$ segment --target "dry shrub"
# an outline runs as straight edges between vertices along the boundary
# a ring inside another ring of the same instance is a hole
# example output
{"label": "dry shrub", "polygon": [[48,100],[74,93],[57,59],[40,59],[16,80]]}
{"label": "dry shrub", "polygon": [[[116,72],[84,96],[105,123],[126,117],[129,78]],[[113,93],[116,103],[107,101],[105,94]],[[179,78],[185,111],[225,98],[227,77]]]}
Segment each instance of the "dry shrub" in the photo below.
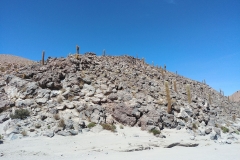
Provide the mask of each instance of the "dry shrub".
{"label": "dry shrub", "polygon": [[96,123],[92,122],[91,122],[86,126],[91,129],[92,128],[96,126]]}
{"label": "dry shrub", "polygon": [[54,116],[53,116],[55,120],[59,120],[60,118],[59,114],[54,114]]}
{"label": "dry shrub", "polygon": [[82,90],[84,83],[84,81],[81,79],[79,83],[80,90],[81,88]]}
{"label": "dry shrub", "polygon": [[63,101],[62,97],[59,95],[58,95],[56,100],[58,103],[62,103]]}
{"label": "dry shrub", "polygon": [[198,125],[194,123],[193,122],[192,127],[195,131],[196,130],[198,129]]}
{"label": "dry shrub", "polygon": [[58,127],[60,127],[64,128],[65,127],[65,123],[64,119],[60,119],[59,124],[58,122]]}
{"label": "dry shrub", "polygon": [[232,119],[235,123],[236,119],[236,117],[235,113],[232,117]]}
{"label": "dry shrub", "polygon": [[154,134],[152,135],[157,135],[161,133],[159,130],[155,129],[151,129],[149,132]]}
{"label": "dry shrub", "polygon": [[79,54],[75,54],[75,57],[78,61],[80,59],[80,55]]}
{"label": "dry shrub", "polygon": [[10,118],[15,119],[26,119],[29,115],[30,117],[30,112],[26,109],[18,109],[14,111],[16,112],[15,113],[10,115]]}
{"label": "dry shrub", "polygon": [[20,133],[24,136],[27,136],[27,134],[28,136],[27,131],[24,130]]}
{"label": "dry shrub", "polygon": [[100,125],[104,128],[102,129],[108,130],[114,132],[115,132],[116,128],[116,126],[115,125],[107,124],[102,124]]}

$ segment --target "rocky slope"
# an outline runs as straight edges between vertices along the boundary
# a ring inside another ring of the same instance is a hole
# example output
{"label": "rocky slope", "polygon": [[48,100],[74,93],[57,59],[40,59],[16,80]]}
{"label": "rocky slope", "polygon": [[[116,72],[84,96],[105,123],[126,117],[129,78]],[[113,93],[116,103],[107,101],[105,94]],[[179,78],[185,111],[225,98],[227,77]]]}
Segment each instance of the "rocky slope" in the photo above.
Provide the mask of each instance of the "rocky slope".
{"label": "rocky slope", "polygon": [[[12,119],[4,127],[4,135],[11,139],[21,137],[21,133],[27,132],[29,136],[36,136],[43,135],[51,137],[57,134],[66,136],[75,135],[83,131],[89,131],[86,125],[90,122],[102,124],[114,124],[119,123],[123,125],[134,126],[139,126],[143,130],[154,131],[166,128],[174,128],[179,129],[186,128],[192,135],[204,135],[211,134],[211,139],[216,140],[221,136],[221,127],[227,128],[229,133],[236,133],[240,130],[239,126],[234,125],[234,121],[239,117],[239,104],[229,102],[227,98],[206,84],[180,76],[163,69],[145,63],[143,59],[138,59],[128,56],[97,56],[93,53],[87,53],[83,55],[71,55],[66,58],[49,58],[44,66],[37,64],[25,66],[2,73],[0,79],[0,108],[2,113],[0,115],[0,123],[11,119],[9,114],[13,114],[17,109],[24,108],[30,110],[30,116],[25,119]],[[169,88],[170,98],[167,97],[166,87]]]}
{"label": "rocky slope", "polygon": [[229,97],[230,101],[235,102],[240,102],[240,90],[236,92],[230,96]]}
{"label": "rocky slope", "polygon": [[22,67],[25,65],[29,65],[35,63],[37,63],[33,61],[28,59],[17,56],[12,55],[8,54],[0,54],[0,70],[0,74],[2,74],[1,72],[4,72],[9,70],[13,70],[13,69],[17,70],[17,68]]}

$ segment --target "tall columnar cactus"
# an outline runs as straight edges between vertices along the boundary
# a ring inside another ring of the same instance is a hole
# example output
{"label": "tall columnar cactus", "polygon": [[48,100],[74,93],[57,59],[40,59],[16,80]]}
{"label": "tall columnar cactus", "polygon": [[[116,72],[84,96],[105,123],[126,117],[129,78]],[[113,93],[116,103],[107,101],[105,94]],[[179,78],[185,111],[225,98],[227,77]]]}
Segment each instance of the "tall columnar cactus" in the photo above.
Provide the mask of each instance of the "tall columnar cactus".
{"label": "tall columnar cactus", "polygon": [[166,73],[166,65],[164,65],[164,69]]}
{"label": "tall columnar cactus", "polygon": [[106,52],[104,48],[102,55],[105,56],[106,56]]}
{"label": "tall columnar cactus", "polygon": [[210,92],[208,96],[209,102],[210,106],[212,103],[211,93]]}
{"label": "tall columnar cactus", "polygon": [[170,114],[172,110],[171,105],[171,101],[170,92],[169,88],[168,83],[169,82],[165,81],[165,87],[166,95],[166,99],[168,103],[167,108],[167,113]]}
{"label": "tall columnar cactus", "polygon": [[42,64],[43,65],[44,65],[44,61],[45,51],[42,51],[42,62],[41,60]]}
{"label": "tall columnar cactus", "polygon": [[76,54],[79,54],[79,47],[80,46],[76,45]]}
{"label": "tall columnar cactus", "polygon": [[164,80],[165,76],[164,69],[160,67],[160,70],[163,78]]}
{"label": "tall columnar cactus", "polygon": [[191,103],[191,94],[190,87],[189,83],[186,87],[187,92],[187,96],[189,104]]}
{"label": "tall columnar cactus", "polygon": [[178,93],[177,88],[176,80],[174,80],[174,90],[177,94]]}

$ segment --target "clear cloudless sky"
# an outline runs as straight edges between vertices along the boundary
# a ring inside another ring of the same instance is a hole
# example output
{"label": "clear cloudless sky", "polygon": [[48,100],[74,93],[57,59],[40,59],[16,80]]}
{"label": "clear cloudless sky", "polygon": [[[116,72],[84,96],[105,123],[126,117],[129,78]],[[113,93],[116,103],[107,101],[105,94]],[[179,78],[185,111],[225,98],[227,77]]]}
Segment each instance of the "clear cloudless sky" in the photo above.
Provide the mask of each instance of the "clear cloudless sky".
{"label": "clear cloudless sky", "polygon": [[70,53],[75,53],[75,47],[77,43],[80,47],[80,53],[91,52],[101,55],[104,48],[107,55],[122,55],[126,54],[140,58],[144,57],[147,62],[155,65],[162,66],[166,64],[168,70],[172,72],[178,72],[178,74],[201,82],[204,78],[207,84],[219,91],[219,89],[223,90],[226,95],[230,95],[234,92],[240,89],[240,0],[0,0],[0,54],[12,54],[34,60],[40,60],[42,50],[46,51],[46,57],[65,57]]}

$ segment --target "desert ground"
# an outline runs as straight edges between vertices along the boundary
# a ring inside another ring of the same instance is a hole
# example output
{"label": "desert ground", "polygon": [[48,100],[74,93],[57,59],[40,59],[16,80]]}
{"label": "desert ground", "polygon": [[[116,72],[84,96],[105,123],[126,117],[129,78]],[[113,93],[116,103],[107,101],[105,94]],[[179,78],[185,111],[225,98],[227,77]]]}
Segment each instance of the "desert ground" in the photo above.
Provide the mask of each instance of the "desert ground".
{"label": "desert ground", "polygon": [[[197,136],[193,141],[186,129],[177,130],[175,129],[165,129],[161,133],[167,137],[163,138],[156,137],[146,131],[142,131],[137,127],[125,127],[121,130],[117,125],[117,132],[114,133],[109,131],[104,130],[92,129],[88,132],[83,132],[75,136],[68,136],[66,137],[58,135],[51,138],[42,136],[32,137],[30,136],[14,140],[6,140],[0,147],[1,159],[8,160],[27,160],[56,159],[61,160],[70,159],[74,160],[81,159],[91,160],[95,159],[112,160],[110,159],[123,160],[121,159],[130,160],[144,160],[148,159],[155,160],[159,159],[164,160],[174,159],[181,160],[191,159],[200,160],[204,159],[207,160],[224,160],[228,159],[235,160],[239,159],[240,155],[240,146],[239,135],[233,135],[239,139],[230,144],[222,143],[226,134],[222,135],[223,138],[216,141],[209,140],[209,136]],[[198,144],[198,146],[193,147],[179,146],[175,146],[171,148],[165,148],[174,143],[178,143],[188,145]]]}

